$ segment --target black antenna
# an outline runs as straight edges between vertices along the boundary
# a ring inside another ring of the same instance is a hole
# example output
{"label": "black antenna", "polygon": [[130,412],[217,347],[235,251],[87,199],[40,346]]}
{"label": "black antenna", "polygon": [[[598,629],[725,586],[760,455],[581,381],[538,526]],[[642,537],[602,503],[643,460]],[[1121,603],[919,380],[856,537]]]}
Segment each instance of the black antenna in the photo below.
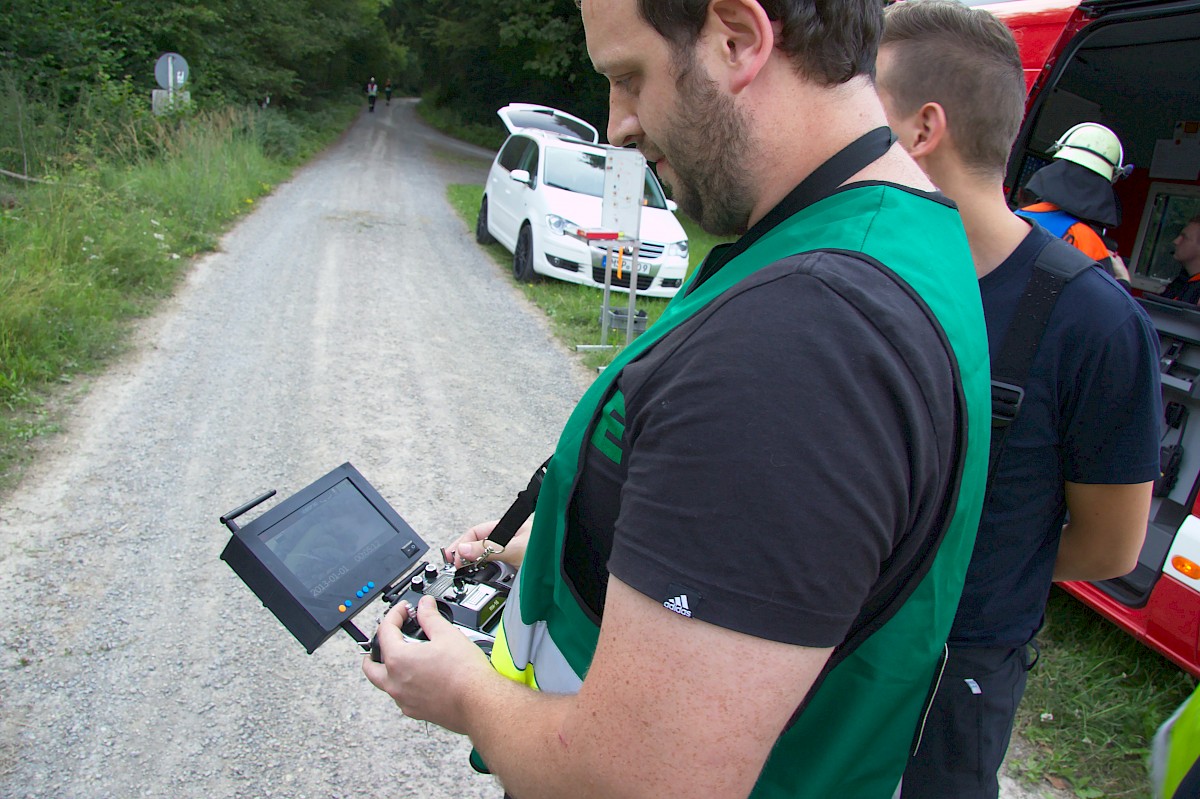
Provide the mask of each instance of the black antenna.
{"label": "black antenna", "polygon": [[240,528],[233,520],[270,498],[276,494],[276,490],[273,489],[256,498],[246,503],[220,517],[219,521],[226,526],[232,532],[237,532]]}

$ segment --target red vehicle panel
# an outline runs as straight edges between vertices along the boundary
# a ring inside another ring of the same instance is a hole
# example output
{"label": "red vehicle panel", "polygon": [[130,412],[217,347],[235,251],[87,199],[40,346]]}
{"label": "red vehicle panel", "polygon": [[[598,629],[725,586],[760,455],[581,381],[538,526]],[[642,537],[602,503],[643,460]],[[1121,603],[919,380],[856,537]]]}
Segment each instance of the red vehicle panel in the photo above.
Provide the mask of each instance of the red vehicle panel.
{"label": "red vehicle panel", "polygon": [[1149,647],[1156,650],[1193,675],[1200,678],[1200,654],[1196,644],[1200,636],[1200,616],[1197,612],[1197,597],[1195,591],[1171,577],[1163,575],[1144,608],[1131,608],[1116,600],[1091,583],[1070,582],[1059,584],[1069,593]]}
{"label": "red vehicle panel", "polygon": [[989,3],[983,4],[993,13],[1004,21],[1013,32],[1019,47],[1026,80],[1026,88],[1031,92],[1038,77],[1051,66],[1060,48],[1060,41],[1074,32],[1068,24],[1079,6],[1078,0],[1017,0],[1013,2],[995,4]]}

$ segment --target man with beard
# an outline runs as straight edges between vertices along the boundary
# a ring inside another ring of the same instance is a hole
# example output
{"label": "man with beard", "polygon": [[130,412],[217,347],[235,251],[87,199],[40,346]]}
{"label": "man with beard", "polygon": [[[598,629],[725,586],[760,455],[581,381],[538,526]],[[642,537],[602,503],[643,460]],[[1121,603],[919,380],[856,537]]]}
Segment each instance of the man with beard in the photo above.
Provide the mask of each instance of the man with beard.
{"label": "man with beard", "polygon": [[893,140],[871,81],[882,11],[878,1],[582,0],[588,55],[610,83],[609,141],[645,152],[685,210],[710,231],[742,237],[712,253],[656,323],[602,372],[569,419],[545,475],[534,515],[505,549],[487,540],[495,524],[477,525],[458,541],[456,559],[496,556],[521,567],[489,661],[423,599],[416,617],[429,642],[405,641],[398,630],[412,609],[399,605],[377,631],[382,663],[364,660],[364,672],[408,714],[468,735],[487,766],[515,797],[890,797],[899,781],[962,585],[985,482],[989,411],[985,332],[970,256],[958,216]]}

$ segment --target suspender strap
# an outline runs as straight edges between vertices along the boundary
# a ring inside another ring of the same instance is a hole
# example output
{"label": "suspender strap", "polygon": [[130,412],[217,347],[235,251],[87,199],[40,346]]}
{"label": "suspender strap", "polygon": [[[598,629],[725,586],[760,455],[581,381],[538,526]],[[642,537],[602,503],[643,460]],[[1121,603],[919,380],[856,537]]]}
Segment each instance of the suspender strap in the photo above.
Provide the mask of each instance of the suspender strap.
{"label": "suspender strap", "polygon": [[992,369],[992,434],[989,464],[989,485],[1004,446],[1009,428],[1018,415],[1024,398],[1024,389],[1033,360],[1050,316],[1064,285],[1096,263],[1062,240],[1055,237],[1049,241],[1036,258],[1034,271],[1026,286]]}
{"label": "suspender strap", "polygon": [[519,493],[516,499],[498,522],[493,530],[489,535],[488,539],[503,546],[508,544],[525,521],[534,511],[549,460],[548,458],[534,473],[525,489]]}

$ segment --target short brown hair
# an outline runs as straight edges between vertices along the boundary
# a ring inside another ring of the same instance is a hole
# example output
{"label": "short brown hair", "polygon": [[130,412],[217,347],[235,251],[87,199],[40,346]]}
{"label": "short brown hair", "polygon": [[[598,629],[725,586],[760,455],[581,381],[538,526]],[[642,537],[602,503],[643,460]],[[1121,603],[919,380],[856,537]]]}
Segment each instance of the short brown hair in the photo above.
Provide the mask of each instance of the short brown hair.
{"label": "short brown hair", "polygon": [[877,85],[891,97],[900,115],[914,114],[925,102],[936,102],[944,108],[955,147],[969,168],[990,174],[1003,173],[1025,111],[1025,85],[1019,51],[1011,31],[990,12],[968,7],[955,0],[904,0],[886,8],[881,47],[891,47],[891,68]]}
{"label": "short brown hair", "polygon": [[[860,75],[873,76],[882,25],[882,0],[758,0],[770,19],[779,23],[780,33],[775,47],[787,55],[800,75],[826,86],[843,84]],[[640,16],[669,42],[682,63],[689,63],[690,48],[699,38],[711,0],[637,0]]]}

